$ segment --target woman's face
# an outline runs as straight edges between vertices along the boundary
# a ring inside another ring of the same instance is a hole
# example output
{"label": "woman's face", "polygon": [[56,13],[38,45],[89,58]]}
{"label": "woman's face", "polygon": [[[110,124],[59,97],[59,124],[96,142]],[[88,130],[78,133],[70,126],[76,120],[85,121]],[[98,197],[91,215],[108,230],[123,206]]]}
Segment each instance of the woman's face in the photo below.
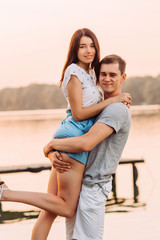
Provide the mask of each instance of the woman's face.
{"label": "woman's face", "polygon": [[78,58],[78,62],[79,64],[83,64],[87,65],[93,62],[95,55],[96,51],[95,46],[93,41],[90,37],[84,36],[82,37],[81,37],[79,45],[78,53],[77,54]]}

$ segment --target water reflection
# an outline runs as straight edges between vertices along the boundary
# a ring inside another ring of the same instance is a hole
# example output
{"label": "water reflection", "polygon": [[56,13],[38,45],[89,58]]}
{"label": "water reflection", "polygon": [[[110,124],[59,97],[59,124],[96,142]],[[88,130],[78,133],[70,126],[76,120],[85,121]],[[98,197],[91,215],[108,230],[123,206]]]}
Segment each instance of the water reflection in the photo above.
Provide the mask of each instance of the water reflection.
{"label": "water reflection", "polygon": [[[133,211],[133,209],[140,207],[145,207],[147,203],[139,202],[138,195],[139,197],[139,189],[137,183],[136,184],[138,177],[138,172],[136,166],[133,165],[133,197],[130,199],[124,198],[120,198],[117,196],[116,181],[116,177],[115,173],[113,176],[113,180],[112,185],[113,185],[112,189],[112,193],[110,198],[106,201],[106,213],[125,213]],[[3,211],[2,206],[3,203],[0,202],[0,224],[10,223],[17,222],[25,220],[34,219],[38,217],[40,211],[33,210],[27,211],[26,210],[22,211]]]}
{"label": "water reflection", "polygon": [[[106,203],[106,213],[128,213],[134,210],[135,208],[140,207],[144,207],[147,205],[144,203],[135,204],[132,200],[132,199],[117,198],[116,200],[116,202],[114,198],[112,199],[108,199]],[[29,211],[3,211],[2,209],[2,205],[0,202],[0,224],[3,224],[17,222],[25,220],[36,219],[39,215],[40,211],[31,210]]]}
{"label": "water reflection", "polygon": [[10,223],[17,222],[30,219],[34,219],[38,217],[39,213],[39,211],[32,210],[28,211],[3,211],[2,209],[2,205],[0,202],[0,224]]}
{"label": "water reflection", "polygon": [[[138,171],[136,166],[134,165],[139,163],[143,163],[146,162],[142,159],[138,160],[128,159],[126,160],[121,160],[120,163],[121,165],[128,164],[132,166],[133,184],[132,183],[133,189],[133,194],[131,199],[123,198],[118,197],[117,193],[116,178],[116,174],[113,174],[112,187],[111,197],[106,201],[106,212],[109,213],[125,213],[133,211],[133,209],[140,207],[145,207],[147,203],[139,202],[139,188],[137,184],[138,175]],[[3,211],[2,208],[2,203],[0,203],[0,224],[16,222],[24,220],[33,219],[38,217],[39,213],[39,211],[32,210],[28,211]],[[7,171],[1,170],[0,172],[3,173],[24,172],[30,172],[35,173],[46,170],[50,169],[50,165],[43,166],[37,165],[35,165],[32,167],[21,166],[21,169],[15,169],[5,170]]]}
{"label": "water reflection", "polygon": [[[137,184],[138,176],[138,171],[136,165],[135,167],[135,163],[139,162],[144,162],[144,160],[133,160],[131,161],[122,161],[121,164],[128,164],[128,163],[132,165],[133,183],[133,197],[130,199],[123,198],[119,198],[117,195],[116,178],[116,174],[113,174],[112,177],[113,177],[112,184],[112,198],[109,198],[106,203],[106,211],[107,213],[111,213],[116,212],[114,213],[123,212],[129,212],[134,209],[138,207],[145,207],[146,205],[146,203],[142,202],[139,201],[139,188]],[[114,209],[113,207],[114,205]],[[115,207],[116,205],[116,209]]]}
{"label": "water reflection", "polygon": [[[135,204],[132,199],[118,198],[116,199],[112,198],[111,200],[111,198],[107,200],[106,205],[106,213],[128,213],[134,210],[135,208],[140,207],[144,207],[147,205],[144,203]],[[3,211],[2,209],[2,205],[0,202],[0,224],[5,224],[9,223],[18,222],[26,220],[34,219],[38,218],[40,211],[33,210],[25,211],[27,210],[21,211]]]}
{"label": "water reflection", "polygon": [[117,198],[115,199],[113,194],[113,198],[108,199],[106,203],[106,207],[105,212],[108,213],[128,213],[134,211],[138,208],[142,208],[146,207],[146,203],[144,202],[139,202],[139,200],[136,204],[134,201],[134,198],[130,199],[124,198]]}

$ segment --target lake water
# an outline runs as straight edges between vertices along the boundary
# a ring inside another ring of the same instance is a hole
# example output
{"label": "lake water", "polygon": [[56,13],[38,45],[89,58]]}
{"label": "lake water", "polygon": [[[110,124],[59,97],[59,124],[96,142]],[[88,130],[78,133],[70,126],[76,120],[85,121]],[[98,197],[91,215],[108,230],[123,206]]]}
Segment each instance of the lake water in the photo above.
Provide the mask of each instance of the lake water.
{"label": "lake water", "polygon": [[[115,205],[106,208],[104,240],[152,240],[160,240],[160,150],[160,113],[156,112],[145,114],[142,111],[140,115],[133,115],[132,125],[130,133],[122,158],[127,159],[145,159],[145,163],[137,164],[138,176],[137,184],[139,188],[139,204],[132,204],[133,191],[132,180],[132,169],[130,165],[119,165],[117,172],[117,192],[118,198],[125,198],[125,202],[119,206]],[[43,146],[51,139],[52,135],[58,124],[64,115],[64,112],[58,111],[53,114],[44,110],[37,113],[36,111],[26,111],[10,113],[1,113],[0,118],[0,167],[5,166],[22,165],[26,164],[31,165],[35,163],[45,163],[49,161],[43,155]],[[3,213],[10,215],[10,220],[6,218],[5,224],[0,224],[0,239],[25,240],[30,239],[32,228],[38,213],[36,208],[22,204],[14,203],[2,203]],[[37,191],[46,191],[49,171],[44,171],[36,174],[29,173],[4,174],[2,177],[10,187],[18,190]],[[48,240],[54,239],[59,240],[65,239],[65,226],[63,218],[57,218],[48,238]],[[16,214],[19,214],[19,222],[17,221]]]}

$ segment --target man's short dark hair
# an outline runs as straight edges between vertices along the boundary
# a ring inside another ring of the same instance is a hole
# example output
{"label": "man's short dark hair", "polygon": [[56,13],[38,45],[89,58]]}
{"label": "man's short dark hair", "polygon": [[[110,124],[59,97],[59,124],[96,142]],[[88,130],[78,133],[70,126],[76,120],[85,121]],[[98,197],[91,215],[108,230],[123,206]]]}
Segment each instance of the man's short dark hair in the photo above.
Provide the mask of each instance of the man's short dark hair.
{"label": "man's short dark hair", "polygon": [[124,72],[125,73],[126,64],[125,60],[123,60],[120,56],[113,54],[111,55],[109,55],[103,58],[95,68],[95,71],[97,79],[98,81],[100,69],[102,64],[109,64],[118,63],[119,65],[119,69],[121,73],[121,76]]}

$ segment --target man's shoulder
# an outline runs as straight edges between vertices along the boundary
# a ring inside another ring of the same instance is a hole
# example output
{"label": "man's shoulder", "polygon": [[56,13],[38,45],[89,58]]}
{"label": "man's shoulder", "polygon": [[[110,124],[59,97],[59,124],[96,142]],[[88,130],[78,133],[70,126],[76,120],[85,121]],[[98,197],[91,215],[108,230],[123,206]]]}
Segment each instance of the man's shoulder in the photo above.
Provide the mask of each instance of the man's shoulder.
{"label": "man's shoulder", "polygon": [[121,126],[123,126],[125,123],[130,124],[131,120],[131,114],[129,108],[125,105],[122,103],[119,102],[111,104],[104,109],[99,115],[96,119],[96,122],[101,122],[108,124],[117,123]]}
{"label": "man's shoulder", "polygon": [[116,131],[114,132],[118,132],[121,130],[128,132],[129,129],[131,124],[131,114],[129,109],[123,103],[117,102],[119,103],[114,103],[105,108],[99,115],[96,119],[96,123],[103,123],[111,127]]}
{"label": "man's shoulder", "polygon": [[108,106],[103,110],[99,116],[100,118],[101,116],[104,117],[106,115],[110,114],[114,114],[118,115],[118,114],[122,113],[122,114],[126,112],[127,114],[129,113],[130,115],[130,111],[128,107],[124,104],[120,102],[116,102],[118,103],[113,103]]}

